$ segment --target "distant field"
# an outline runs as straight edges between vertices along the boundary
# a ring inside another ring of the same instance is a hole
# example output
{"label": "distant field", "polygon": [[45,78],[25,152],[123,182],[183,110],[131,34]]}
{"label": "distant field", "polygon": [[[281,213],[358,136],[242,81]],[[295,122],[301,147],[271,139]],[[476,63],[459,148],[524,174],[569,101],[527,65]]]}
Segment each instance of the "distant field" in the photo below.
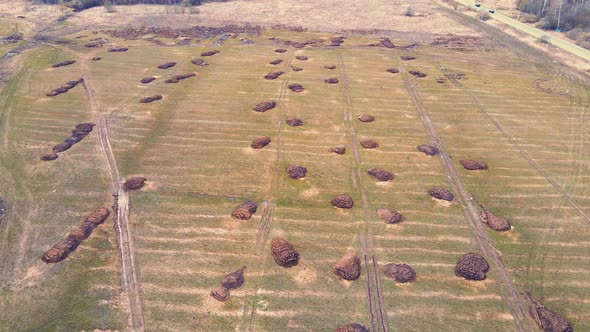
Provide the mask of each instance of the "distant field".
{"label": "distant field", "polygon": [[[401,74],[390,74],[385,69],[398,67],[401,54],[418,58],[402,64],[429,76],[412,80],[469,193],[492,212],[511,219],[514,229],[506,233],[488,232],[519,292],[529,290],[570,321],[579,332],[589,329],[590,223],[582,214],[590,215],[585,116],[590,100],[587,87],[541,62],[530,61],[500,47],[485,51],[475,48],[462,52],[440,46],[424,45],[408,50],[365,47],[379,38],[359,37],[346,39],[342,47],[283,47],[266,39],[272,36],[296,40],[331,37],[323,34],[268,31],[251,46],[230,38],[223,45],[157,46],[145,41],[109,40],[118,46],[127,45],[130,51],[116,54],[80,46],[101,35],[82,33],[72,36],[71,53],[43,46],[28,56],[26,66],[10,81],[1,98],[2,162],[1,195],[16,202],[27,223],[17,223],[17,216],[2,225],[3,252],[19,252],[19,244],[25,244],[22,262],[15,265],[9,254],[2,255],[1,267],[12,279],[42,265],[36,259],[98,205],[110,206],[108,178],[94,133],[54,162],[41,162],[37,157],[62,139],[75,123],[96,119],[81,86],[52,99],[44,96],[47,91],[81,75],[80,64],[49,70],[51,64],[71,58],[103,57],[101,61],[87,63],[87,73],[103,111],[109,113],[110,139],[122,177],[147,176],[147,186],[131,195],[131,223],[145,325],[147,331],[307,331],[328,330],[351,321],[370,326],[365,269],[357,282],[340,282],[331,270],[336,259],[349,252],[361,253],[359,233],[371,231],[379,267],[391,262],[412,264],[418,274],[416,282],[402,286],[380,274],[384,309],[391,331],[509,331],[517,329],[497,287],[498,272],[492,269],[484,282],[468,282],[454,275],[454,265],[464,252],[479,250],[460,203],[443,204],[430,198],[425,190],[437,186],[449,187],[438,158],[424,156],[415,146],[430,142]],[[125,329],[126,315],[119,290],[119,264],[114,235],[109,221],[66,261],[32,279],[33,287],[3,289],[2,319],[14,331],[26,315],[26,330]],[[302,255],[299,265],[288,270],[277,266],[269,252],[271,238],[286,237]],[[245,284],[224,304],[208,296],[225,274],[247,265]],[[249,198],[259,203],[259,211],[246,223],[230,218],[231,209]],[[388,226],[375,215],[376,208],[391,208],[405,214],[406,222]],[[356,201],[353,210],[343,211],[330,206],[331,198],[346,192]],[[365,172],[374,166],[396,173],[393,182],[378,183]],[[469,172],[460,167],[459,159],[479,159],[488,162],[488,171]],[[308,167],[308,177],[297,181],[289,179],[284,170],[290,163]],[[352,143],[371,138],[381,145],[372,151],[358,146],[359,164],[354,160]],[[204,59],[210,64],[203,68],[190,64],[201,52],[216,49],[221,53]],[[278,107],[262,114],[251,110],[254,104],[272,98]],[[270,135],[272,142],[262,150],[250,149],[251,140]],[[546,93],[534,87],[536,80],[552,78],[547,86],[565,95]],[[171,85],[162,82],[171,76],[191,72],[198,75]],[[160,93],[164,99],[150,104],[138,104],[140,98]],[[284,121],[290,115],[304,120],[303,127],[289,127]],[[286,72],[276,80],[263,80],[264,75],[277,69]],[[332,154],[329,148],[340,143],[348,148],[345,155]],[[290,83],[300,83],[306,90],[297,94],[285,88]],[[377,121],[365,124],[356,119],[361,114],[372,114]],[[35,315],[48,296],[53,299],[43,315]],[[155,67],[171,60],[179,63],[166,71]],[[455,85],[444,73],[465,74]],[[139,79],[156,75],[156,81],[143,85]],[[324,84],[326,78],[338,78],[339,84]],[[275,67],[267,63],[278,58],[284,61]],[[295,60],[296,54],[310,57],[307,61]],[[274,53],[276,48],[288,48],[287,53]],[[290,65],[304,69],[294,73]],[[267,237],[263,225],[271,227]],[[363,210],[362,195],[368,200]]]}

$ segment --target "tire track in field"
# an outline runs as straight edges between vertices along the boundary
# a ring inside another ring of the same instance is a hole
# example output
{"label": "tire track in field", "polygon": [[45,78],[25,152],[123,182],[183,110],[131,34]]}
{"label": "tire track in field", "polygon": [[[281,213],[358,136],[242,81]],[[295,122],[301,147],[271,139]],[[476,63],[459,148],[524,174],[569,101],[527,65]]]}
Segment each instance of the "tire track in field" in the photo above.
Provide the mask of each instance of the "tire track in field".
{"label": "tire track in field", "polygon": [[[561,188],[557,182],[542,168],[540,167],[518,143],[501,125],[494,117],[489,114],[485,108],[471,92],[457,80],[453,78],[449,70],[443,65],[437,62],[437,66],[445,76],[450,81],[465,94],[469,97],[472,103],[496,128],[510,143],[517,152],[527,161],[529,165],[539,173],[553,188],[565,200],[586,220],[590,222],[590,218],[571,197],[568,192]],[[582,146],[579,147],[579,153],[583,153]],[[580,116],[583,125],[583,122],[584,113]],[[578,135],[583,135],[583,133],[579,133]]]}
{"label": "tire track in field", "polygon": [[379,270],[376,258],[374,254],[375,250],[371,228],[369,221],[369,210],[367,197],[361,181],[361,164],[360,155],[357,142],[356,133],[352,118],[352,99],[350,93],[349,81],[342,54],[337,54],[339,68],[341,72],[342,86],[342,95],[346,105],[345,112],[345,120],[349,128],[349,132],[354,160],[353,183],[357,184],[363,207],[363,213],[366,229],[359,233],[359,237],[361,252],[366,273],[367,274],[366,283],[369,311],[371,321],[372,331],[376,332],[381,331],[385,332],[389,331],[389,327],[386,313],[383,302],[383,296],[381,287]]}
{"label": "tire track in field", "polygon": [[[282,129],[284,125],[284,117],[286,113],[286,104],[285,100],[287,91],[287,86],[289,82],[289,78],[285,76],[281,84],[277,103],[279,112],[277,126],[277,133],[275,141],[276,149],[276,159],[274,167],[272,171],[270,187],[267,196],[269,198],[263,201],[263,209],[261,219],[258,226],[255,245],[256,255],[262,258],[265,254],[267,240],[273,225],[275,204],[273,200],[274,193],[277,192],[279,183],[281,178],[281,161],[282,151],[281,147],[282,137]],[[244,308],[242,318],[241,331],[254,331],[254,325],[256,314],[257,303],[255,301],[258,291],[260,277],[254,281],[254,291],[252,295],[245,297]],[[252,271],[259,272],[259,275],[263,277],[264,271],[263,260],[260,260]],[[285,68],[290,68],[294,51],[289,51],[287,54],[288,59],[285,63]]]}
{"label": "tire track in field", "polygon": [[466,192],[461,180],[448,154],[442,140],[438,135],[433,125],[430,117],[422,102],[415,85],[412,81],[402,62],[397,58],[398,68],[402,77],[409,94],[414,103],[428,135],[431,139],[431,143],[439,149],[439,157],[441,161],[443,172],[446,177],[449,184],[456,195],[456,198],[464,211],[465,218],[472,230],[482,255],[488,260],[498,273],[499,278],[496,281],[500,295],[508,308],[513,318],[516,329],[521,332],[536,330],[528,314],[528,304],[521,299],[509,275],[483,224],[478,219],[480,209],[473,201],[468,193]]}

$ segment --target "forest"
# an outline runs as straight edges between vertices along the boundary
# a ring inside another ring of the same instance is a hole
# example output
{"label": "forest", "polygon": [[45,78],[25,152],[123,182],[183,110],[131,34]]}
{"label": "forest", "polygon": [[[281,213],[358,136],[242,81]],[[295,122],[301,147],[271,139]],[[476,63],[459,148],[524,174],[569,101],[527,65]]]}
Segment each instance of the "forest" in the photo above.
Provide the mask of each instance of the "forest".
{"label": "forest", "polygon": [[182,5],[189,6],[197,5],[201,5],[201,0],[34,0],[33,2],[40,4],[62,4],[75,10],[78,11],[93,7],[105,5],[123,5],[146,4]]}

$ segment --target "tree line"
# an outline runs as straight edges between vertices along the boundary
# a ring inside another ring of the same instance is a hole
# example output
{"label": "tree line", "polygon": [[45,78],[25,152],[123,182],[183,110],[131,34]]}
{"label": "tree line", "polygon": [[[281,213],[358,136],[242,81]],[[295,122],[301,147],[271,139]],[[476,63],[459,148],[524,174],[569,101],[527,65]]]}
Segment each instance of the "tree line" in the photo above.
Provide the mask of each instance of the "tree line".
{"label": "tree line", "polygon": [[62,4],[73,9],[78,11],[93,7],[107,5],[123,5],[146,4],[180,5],[190,6],[197,5],[201,5],[201,0],[33,0],[34,3],[43,4]]}
{"label": "tree line", "polygon": [[545,29],[552,29],[559,28],[564,31],[570,30],[576,28],[590,28],[590,0],[516,0],[516,5],[518,9],[526,13],[535,15],[541,22],[541,27]]}

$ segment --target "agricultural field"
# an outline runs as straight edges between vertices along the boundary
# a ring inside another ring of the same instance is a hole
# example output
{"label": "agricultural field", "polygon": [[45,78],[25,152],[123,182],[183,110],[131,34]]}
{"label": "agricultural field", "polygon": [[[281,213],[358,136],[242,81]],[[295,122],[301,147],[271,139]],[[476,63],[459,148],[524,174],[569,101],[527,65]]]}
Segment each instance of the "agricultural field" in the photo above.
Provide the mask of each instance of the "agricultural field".
{"label": "agricultural field", "polygon": [[[382,36],[346,34],[342,46],[328,46],[335,34],[267,29],[259,37],[242,34],[220,41],[216,37],[180,46],[168,38],[123,40],[92,29],[63,37],[68,43],[40,45],[23,55],[24,61],[0,93],[0,197],[9,208],[0,225],[2,282],[0,308],[0,331],[67,331],[96,330],[173,331],[329,331],[353,321],[375,331],[536,331],[525,290],[568,320],[577,331],[590,330],[590,201],[586,115],[590,101],[589,85],[550,62],[483,38],[469,38],[459,45],[450,38],[416,45],[395,35],[388,36],[396,47],[373,46]],[[66,259],[58,264],[44,264],[39,257],[100,206],[119,208]],[[456,262],[467,252],[482,252],[491,266],[485,280],[471,282],[455,275]],[[81,122],[96,122],[95,130],[53,162],[39,159]],[[285,238],[301,254],[298,265],[286,269],[276,264],[269,247],[273,238]],[[245,266],[245,282],[223,303],[209,296],[224,276]],[[337,260],[351,252],[361,256],[361,277],[355,281],[341,280],[331,271]],[[381,272],[388,263],[407,263],[415,269],[416,281],[400,284]],[[511,221],[510,231],[494,232],[472,216],[484,208]],[[243,221],[230,216],[235,207],[249,199],[259,204],[251,220]],[[406,220],[388,225],[375,212],[382,208],[399,211]],[[426,192],[440,186],[455,193],[452,203],[432,198]],[[349,194],[355,203],[352,209],[335,208],[329,202],[339,194]],[[485,161],[490,169],[468,172],[458,161],[468,159]],[[291,164],[307,167],[307,177],[293,181],[284,170]],[[46,93],[80,77],[84,81],[63,94],[48,98]],[[366,171],[376,167],[396,174],[392,181],[378,181]],[[125,179],[146,177],[143,189],[122,191]],[[439,147],[441,154],[429,157],[415,148],[423,143]],[[260,150],[249,147],[253,139],[270,136],[270,144]],[[272,99],[277,106],[265,112],[254,112],[254,105]],[[323,40],[301,48],[283,44],[287,41]],[[109,39],[103,48],[84,47],[99,38]],[[165,81],[188,72],[196,75],[173,83]],[[377,148],[364,148],[359,142],[370,139],[378,143]],[[51,65],[68,59],[76,63],[54,69]],[[271,71],[285,72],[274,80],[263,79]],[[287,118],[301,118],[303,126],[290,126]],[[338,144],[347,148],[343,155],[329,151]],[[140,104],[141,98],[159,95],[162,99]],[[357,120],[363,113],[375,117],[372,123]],[[303,92],[291,91],[290,84],[301,84]],[[177,64],[167,69],[156,68],[169,61]],[[113,47],[127,47],[125,52],[108,52]],[[204,59],[208,66],[193,65],[195,59]],[[213,50],[220,51],[210,57],[200,54]],[[139,83],[145,77],[156,77],[152,82]],[[425,78],[412,75],[410,71],[425,73]]]}

